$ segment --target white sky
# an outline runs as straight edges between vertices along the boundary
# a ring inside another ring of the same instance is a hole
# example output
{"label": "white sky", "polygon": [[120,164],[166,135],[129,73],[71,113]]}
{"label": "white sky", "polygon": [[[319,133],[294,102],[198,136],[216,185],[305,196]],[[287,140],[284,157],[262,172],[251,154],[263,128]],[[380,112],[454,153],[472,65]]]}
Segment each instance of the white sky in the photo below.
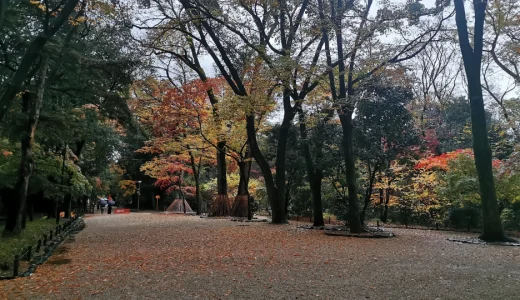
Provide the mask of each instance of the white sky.
{"label": "white sky", "polygon": [[[509,88],[514,81],[501,70],[497,68],[493,68],[490,73],[494,75],[488,77],[493,89],[500,95]],[[207,75],[211,77],[215,77],[215,69],[213,59],[208,55],[201,57],[201,63]],[[461,77],[458,81],[457,87],[455,91],[456,95],[467,95],[463,78]],[[370,15],[374,17],[378,9],[385,1],[375,0]],[[466,10],[468,14],[468,22],[473,18],[473,10],[470,3],[466,1],[467,8]],[[506,98],[515,97],[519,97],[519,87],[509,92]],[[381,39],[386,41],[383,42],[388,42],[399,36],[392,34],[388,34]],[[435,0],[424,0],[420,2],[427,7],[431,7],[435,4]],[[448,22],[448,27],[455,29],[455,25],[454,18]],[[389,2],[393,4],[403,3],[407,0],[390,0]],[[453,66],[457,67],[458,63],[454,62]],[[454,9],[452,5],[448,10]],[[276,115],[274,119],[279,119]],[[137,35],[141,35],[138,32]],[[410,65],[409,62],[406,64]]]}

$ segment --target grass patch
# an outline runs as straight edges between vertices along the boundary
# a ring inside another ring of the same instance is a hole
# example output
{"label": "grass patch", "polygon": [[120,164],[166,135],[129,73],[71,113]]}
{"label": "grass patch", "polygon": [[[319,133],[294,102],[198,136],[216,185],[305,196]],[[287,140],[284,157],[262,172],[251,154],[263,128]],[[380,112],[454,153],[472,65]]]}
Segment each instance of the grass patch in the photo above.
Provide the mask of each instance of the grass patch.
{"label": "grass patch", "polygon": [[17,254],[24,248],[28,247],[29,245],[36,246],[38,239],[42,237],[42,235],[47,233],[56,226],[56,219],[50,219],[42,218],[40,219],[36,219],[32,222],[27,221],[26,227],[19,236],[9,237],[0,237],[0,266],[7,264],[12,268],[12,266],[15,254]]}

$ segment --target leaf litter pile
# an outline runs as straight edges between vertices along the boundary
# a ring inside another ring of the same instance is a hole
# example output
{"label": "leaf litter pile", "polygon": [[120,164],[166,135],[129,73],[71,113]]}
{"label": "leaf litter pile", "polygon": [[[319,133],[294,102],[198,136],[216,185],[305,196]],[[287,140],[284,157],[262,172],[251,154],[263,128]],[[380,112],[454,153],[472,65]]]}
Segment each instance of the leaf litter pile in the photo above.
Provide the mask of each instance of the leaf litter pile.
{"label": "leaf litter pile", "polygon": [[225,219],[210,219],[179,215],[160,216],[156,214],[139,213],[126,215],[108,215],[86,218],[87,227],[62,245],[55,254],[30,277],[0,282],[0,299],[321,299],[516,299],[520,283],[520,248],[457,244],[446,240],[455,233],[418,230],[395,229],[396,239],[363,239],[325,235],[322,231],[297,229],[295,225],[275,225],[264,223],[253,223],[243,226]]}

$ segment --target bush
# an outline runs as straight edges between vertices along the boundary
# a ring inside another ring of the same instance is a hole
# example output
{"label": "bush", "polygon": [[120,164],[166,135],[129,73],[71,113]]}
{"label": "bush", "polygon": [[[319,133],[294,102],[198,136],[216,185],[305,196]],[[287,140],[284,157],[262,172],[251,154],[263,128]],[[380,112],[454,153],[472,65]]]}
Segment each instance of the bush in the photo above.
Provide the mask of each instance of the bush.
{"label": "bush", "polygon": [[479,209],[470,207],[463,207],[461,208],[455,208],[450,211],[446,225],[455,227],[456,228],[479,228],[481,224],[481,214]]}
{"label": "bush", "polygon": [[330,203],[330,207],[329,211],[334,215],[337,216],[337,220],[346,221],[348,220],[348,210],[349,212],[347,199],[344,199],[339,197],[335,197],[331,199]]}

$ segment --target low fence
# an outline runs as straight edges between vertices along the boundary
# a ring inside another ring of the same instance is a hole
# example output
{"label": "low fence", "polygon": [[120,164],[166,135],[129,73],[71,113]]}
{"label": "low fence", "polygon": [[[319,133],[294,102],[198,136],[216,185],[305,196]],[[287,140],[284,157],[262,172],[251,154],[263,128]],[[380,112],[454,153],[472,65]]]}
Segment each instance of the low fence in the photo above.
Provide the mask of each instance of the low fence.
{"label": "low fence", "polygon": [[[36,244],[37,245],[29,245],[23,248],[19,253],[15,255],[13,261],[12,276],[0,276],[0,279],[13,279],[17,277],[29,275],[34,272],[37,266],[45,262],[52,253],[56,247],[60,245],[70,234],[74,229],[79,218],[79,214],[76,215],[67,220],[65,223],[57,225],[54,229],[49,231],[47,234],[43,234]],[[28,265],[23,272],[20,271],[21,263],[28,263]]]}

